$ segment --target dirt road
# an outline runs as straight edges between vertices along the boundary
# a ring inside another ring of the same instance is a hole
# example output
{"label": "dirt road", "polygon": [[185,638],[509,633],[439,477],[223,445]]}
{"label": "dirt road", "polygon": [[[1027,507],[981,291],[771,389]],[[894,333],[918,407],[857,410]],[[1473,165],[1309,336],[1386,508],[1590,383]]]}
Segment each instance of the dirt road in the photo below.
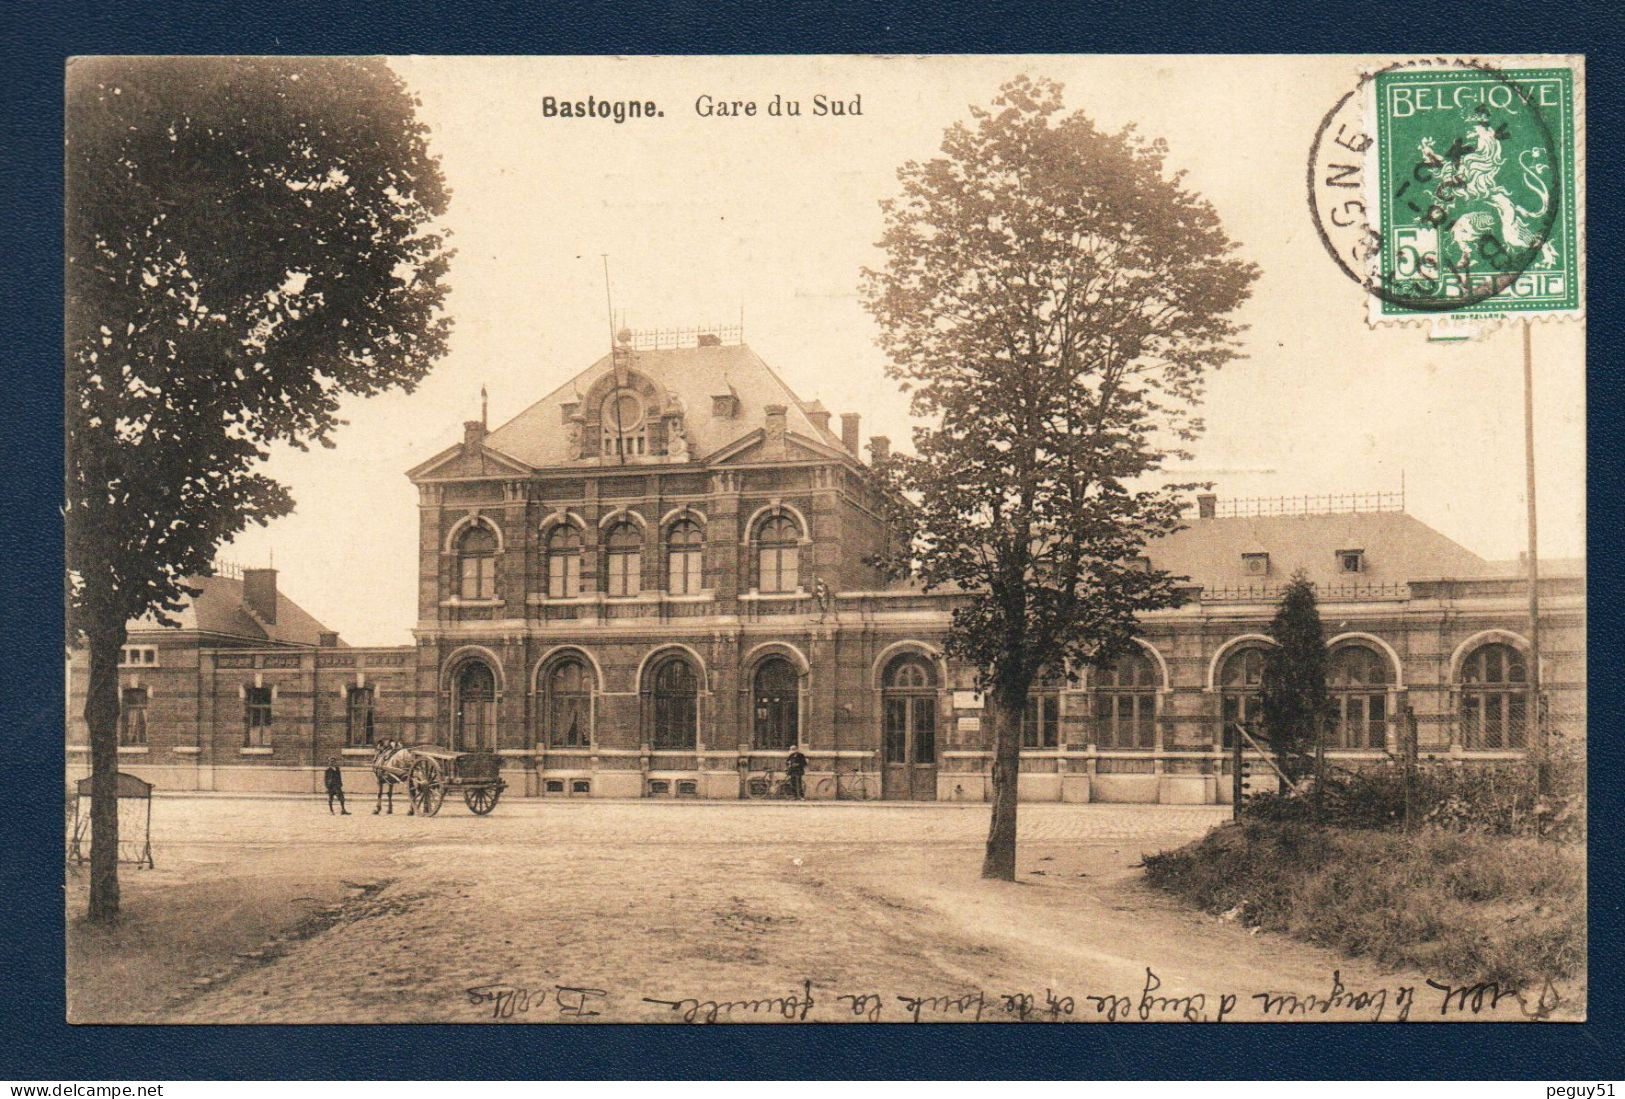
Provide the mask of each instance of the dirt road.
{"label": "dirt road", "polygon": [[[905,1021],[1064,1021],[1522,1019],[1519,999],[1430,988],[1424,974],[1399,973],[1193,912],[1142,884],[1141,855],[1189,841],[1225,816],[1207,807],[1024,805],[1019,883],[983,882],[978,876],[985,807],[569,802],[505,802],[487,819],[449,805],[438,818],[329,816],[317,802],[171,797],[154,809],[159,870],[125,873],[127,923],[111,932],[89,931],[70,918],[70,1014],[75,1021],[230,1022]],[[70,914],[82,910],[82,882],[70,880]]]}

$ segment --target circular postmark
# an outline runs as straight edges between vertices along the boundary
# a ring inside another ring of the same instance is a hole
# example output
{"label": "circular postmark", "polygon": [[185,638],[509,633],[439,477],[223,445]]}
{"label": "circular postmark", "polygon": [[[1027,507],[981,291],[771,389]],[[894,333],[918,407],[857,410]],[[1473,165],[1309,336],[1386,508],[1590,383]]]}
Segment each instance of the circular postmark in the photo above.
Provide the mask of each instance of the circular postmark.
{"label": "circular postmark", "polygon": [[1393,315],[1494,311],[1494,298],[1529,281],[1561,283],[1564,274],[1555,234],[1561,228],[1565,177],[1572,169],[1551,118],[1568,110],[1567,101],[1546,86],[1547,72],[1509,72],[1475,61],[1416,60],[1394,63],[1365,76],[1324,115],[1310,150],[1306,183],[1311,219],[1326,250],[1340,269]]}

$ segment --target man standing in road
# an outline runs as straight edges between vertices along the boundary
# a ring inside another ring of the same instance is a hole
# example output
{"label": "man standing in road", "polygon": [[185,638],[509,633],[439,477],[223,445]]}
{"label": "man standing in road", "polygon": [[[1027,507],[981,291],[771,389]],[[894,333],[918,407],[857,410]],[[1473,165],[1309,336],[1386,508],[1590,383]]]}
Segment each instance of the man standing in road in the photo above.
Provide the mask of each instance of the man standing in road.
{"label": "man standing in road", "polygon": [[330,757],[324,775],[325,787],[328,798],[328,804],[330,816],[333,812],[335,798],[342,815],[350,815],[345,804],[340,763],[338,757]]}

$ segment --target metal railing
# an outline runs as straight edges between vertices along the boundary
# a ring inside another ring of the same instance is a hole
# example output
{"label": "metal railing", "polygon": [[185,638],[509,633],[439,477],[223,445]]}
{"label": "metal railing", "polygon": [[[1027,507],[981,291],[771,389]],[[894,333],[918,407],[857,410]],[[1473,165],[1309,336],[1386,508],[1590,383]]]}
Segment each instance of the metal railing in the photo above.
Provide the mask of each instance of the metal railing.
{"label": "metal railing", "polygon": [[742,324],[683,327],[665,327],[632,331],[630,347],[634,350],[660,350],[699,346],[701,336],[714,336],[718,345],[736,345],[742,343]]}
{"label": "metal railing", "polygon": [[[1405,599],[1409,597],[1409,585],[1403,582],[1385,583],[1313,584],[1317,598],[1320,602],[1344,602]],[[1283,595],[1287,586],[1284,582],[1271,584],[1225,585],[1203,586],[1200,590],[1200,600],[1206,602],[1248,602],[1275,601]]]}
{"label": "metal railing", "polygon": [[1220,499],[1216,502],[1216,517],[1260,517],[1323,514],[1380,512],[1399,512],[1405,509],[1405,493],[1401,491]]}

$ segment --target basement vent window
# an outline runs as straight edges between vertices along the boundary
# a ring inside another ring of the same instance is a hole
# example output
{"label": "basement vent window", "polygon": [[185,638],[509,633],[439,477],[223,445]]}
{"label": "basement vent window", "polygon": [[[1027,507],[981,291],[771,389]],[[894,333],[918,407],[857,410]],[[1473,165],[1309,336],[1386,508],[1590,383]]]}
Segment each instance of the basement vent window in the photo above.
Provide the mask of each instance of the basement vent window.
{"label": "basement vent window", "polygon": [[648,792],[649,796],[664,796],[670,794],[670,783],[665,780],[649,780],[648,785]]}
{"label": "basement vent window", "polygon": [[571,793],[585,795],[590,794],[591,790],[590,780],[583,780],[579,779],[573,781],[571,785]]}
{"label": "basement vent window", "polygon": [[1358,574],[1365,571],[1364,566],[1363,550],[1356,549],[1337,550],[1339,568],[1342,573]]}
{"label": "basement vent window", "polygon": [[1242,560],[1245,574],[1249,576],[1265,576],[1269,574],[1269,553],[1243,553]]}
{"label": "basement vent window", "polygon": [[545,784],[545,792],[548,794],[563,794],[565,791],[565,786],[563,780],[547,780]]}
{"label": "basement vent window", "polygon": [[693,798],[698,796],[698,782],[690,780],[679,781],[677,787],[677,796]]}

